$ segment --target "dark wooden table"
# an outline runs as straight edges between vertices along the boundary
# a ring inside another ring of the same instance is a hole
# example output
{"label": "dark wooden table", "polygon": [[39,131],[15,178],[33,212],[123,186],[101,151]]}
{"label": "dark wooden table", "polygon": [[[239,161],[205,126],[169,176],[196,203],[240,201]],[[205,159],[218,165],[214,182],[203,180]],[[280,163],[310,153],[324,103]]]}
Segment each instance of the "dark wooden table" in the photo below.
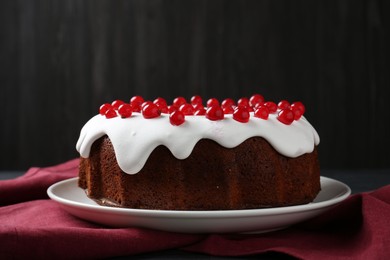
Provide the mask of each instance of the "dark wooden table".
{"label": "dark wooden table", "polygon": [[[359,170],[322,170],[321,175],[338,180],[348,185],[352,190],[352,194],[371,191],[390,184],[390,169],[361,169]],[[197,259],[232,259],[225,257],[216,257],[200,254],[189,253],[179,250],[170,250],[156,253],[150,253],[137,256],[137,259],[180,259],[184,258]],[[22,175],[25,172],[15,171],[0,171],[0,180],[15,178]],[[269,253],[259,257],[262,259],[291,259],[291,257],[277,253]],[[135,256],[129,257],[124,256],[114,259],[129,259]],[[248,259],[248,257],[243,258],[233,258],[236,259]],[[259,259],[257,255],[255,258]]]}

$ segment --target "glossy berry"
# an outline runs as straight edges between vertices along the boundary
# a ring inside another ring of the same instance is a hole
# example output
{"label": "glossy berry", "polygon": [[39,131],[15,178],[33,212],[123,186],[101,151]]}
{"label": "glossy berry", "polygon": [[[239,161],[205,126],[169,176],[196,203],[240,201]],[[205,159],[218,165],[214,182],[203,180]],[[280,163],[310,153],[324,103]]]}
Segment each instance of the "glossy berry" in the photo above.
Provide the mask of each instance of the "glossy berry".
{"label": "glossy berry", "polygon": [[141,106],[141,110],[147,105],[152,104],[154,103],[150,101],[146,101],[142,103]]}
{"label": "glossy berry", "polygon": [[168,106],[165,106],[157,105],[161,113],[168,114],[169,113]]}
{"label": "glossy berry", "polygon": [[269,110],[266,106],[262,106],[260,105],[255,109],[254,114],[254,116],[258,118],[260,118],[266,120],[268,119],[269,115]]}
{"label": "glossy berry", "polygon": [[249,111],[247,107],[245,106],[238,106],[234,111],[233,115],[233,119],[239,122],[244,123],[248,122],[250,117]]}
{"label": "glossy berry", "polygon": [[194,111],[198,110],[202,108],[204,108],[203,104],[195,104],[194,106],[193,104]]}
{"label": "glossy berry", "polygon": [[140,96],[134,96],[130,99],[130,103],[133,103],[134,105],[141,106],[141,104],[144,102],[144,98]]}
{"label": "glossy berry", "polygon": [[302,112],[302,116],[305,112],[305,107],[302,102],[298,101],[291,104],[291,109],[296,108],[300,109]]}
{"label": "glossy berry", "polygon": [[184,97],[176,97],[173,101],[173,105],[177,107],[178,108],[182,105],[188,102],[186,100]]}
{"label": "glossy berry", "polygon": [[221,104],[221,106],[222,108],[227,107],[233,107],[235,104],[234,100],[230,98],[227,98],[223,100]]}
{"label": "glossy berry", "polygon": [[270,101],[268,101],[264,103],[264,107],[265,105],[269,110],[270,113],[275,113],[277,110],[277,106],[274,102]]}
{"label": "glossy berry", "polygon": [[119,115],[123,118],[127,118],[131,116],[132,114],[132,108],[130,104],[129,104],[123,103],[125,104],[120,105],[118,109],[118,111]]}
{"label": "glossy berry", "polygon": [[202,105],[202,98],[198,95],[196,95],[192,97],[191,100],[191,104],[194,106],[199,104]]}
{"label": "glossy berry", "polygon": [[222,108],[219,106],[212,106],[208,108],[207,107],[206,114],[206,118],[208,118],[210,120],[215,121],[224,119],[224,114]]}
{"label": "glossy berry", "polygon": [[237,102],[237,106],[240,106],[249,107],[249,102],[248,98],[242,97],[244,98],[240,98]]}
{"label": "glossy berry", "polygon": [[220,105],[219,101],[215,98],[210,98],[207,102],[207,107],[218,106]]}
{"label": "glossy berry", "polygon": [[109,119],[113,118],[117,116],[117,114],[114,108],[112,108],[108,109],[105,113],[105,117],[108,119]]}
{"label": "glossy berry", "polygon": [[141,112],[141,106],[144,102],[144,99],[140,96],[135,96],[130,99],[130,104],[132,108],[133,112]]}
{"label": "glossy berry", "polygon": [[120,100],[116,100],[111,103],[113,104],[111,104],[114,109],[118,110],[119,106],[125,103],[123,102],[125,101]]}
{"label": "glossy berry", "polygon": [[141,112],[141,107],[138,103],[134,102],[131,102],[130,105],[132,107],[132,111],[135,112]]}
{"label": "glossy berry", "polygon": [[289,108],[285,109],[282,109],[278,114],[277,119],[281,122],[287,125],[290,125],[294,120],[294,114],[291,109],[287,109]]}
{"label": "glossy berry", "polygon": [[179,111],[180,111],[185,115],[193,115],[194,113],[194,109],[192,105],[187,103],[185,104],[184,104],[179,107]]}
{"label": "glossy berry", "polygon": [[177,108],[179,107],[177,107],[173,105],[169,105],[171,106],[168,106],[168,113],[170,114],[179,109]]}
{"label": "glossy berry", "polygon": [[[160,116],[161,112],[156,105],[150,102],[150,103],[147,104],[143,106],[142,111],[142,115],[147,119],[155,118]],[[145,101],[144,103],[146,103]]]}
{"label": "glossy berry", "polygon": [[99,113],[102,115],[106,115],[105,114],[107,110],[112,108],[112,105],[108,103],[104,103],[106,104],[101,105],[99,109]]}
{"label": "glossy berry", "polygon": [[202,107],[195,109],[194,115],[198,116],[202,116],[206,114],[206,110],[202,105]]}
{"label": "glossy berry", "polygon": [[250,106],[254,107],[258,104],[260,104],[264,103],[264,97],[262,95],[258,94],[255,94],[250,97],[249,102]]}
{"label": "glossy berry", "polygon": [[264,102],[260,102],[258,103],[257,103],[253,106],[252,106],[254,110],[255,110],[261,106],[264,106]]}
{"label": "glossy berry", "polygon": [[299,108],[295,106],[291,108],[291,109],[294,114],[294,120],[299,120],[303,114],[301,109],[299,109]]}
{"label": "glossy berry", "polygon": [[168,112],[168,107],[165,99],[164,99],[160,97],[156,98],[153,102],[155,104],[156,104],[159,109],[160,109],[161,113],[168,113],[169,111]]}
{"label": "glossy berry", "polygon": [[184,123],[185,121],[185,115],[181,111],[177,110],[175,111],[169,115],[169,119],[171,124],[177,126],[178,126]]}
{"label": "glossy berry", "polygon": [[290,103],[286,100],[281,100],[278,104],[278,108],[281,109],[285,109],[290,108]]}
{"label": "glossy berry", "polygon": [[225,106],[221,109],[223,109],[224,114],[233,114],[234,110],[233,106]]}
{"label": "glossy berry", "polygon": [[245,107],[247,108],[249,112],[254,112],[254,108],[250,106],[247,106],[249,107]]}
{"label": "glossy berry", "polygon": [[158,106],[160,105],[161,106],[167,106],[167,103],[165,99],[160,97],[157,98],[152,102]]}

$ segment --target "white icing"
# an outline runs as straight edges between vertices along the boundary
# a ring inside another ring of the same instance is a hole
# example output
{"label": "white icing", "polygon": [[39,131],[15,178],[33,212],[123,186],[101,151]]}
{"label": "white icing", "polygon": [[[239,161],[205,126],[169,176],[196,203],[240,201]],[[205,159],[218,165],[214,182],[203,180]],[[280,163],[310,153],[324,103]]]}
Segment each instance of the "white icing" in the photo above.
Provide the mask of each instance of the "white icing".
{"label": "white icing", "polygon": [[89,120],[82,129],[76,147],[82,157],[88,158],[92,144],[99,138],[106,135],[110,138],[114,148],[118,164],[123,171],[129,174],[135,174],[141,170],[150,154],[158,145],[165,145],[177,159],[185,159],[190,155],[197,142],[202,139],[210,139],[227,148],[234,148],[250,137],[258,136],[266,139],[279,153],[289,157],[294,158],[306,153],[312,152],[315,146],[319,144],[319,135],[309,122],[303,117],[290,125],[286,125],[278,121],[275,114],[270,114],[268,120],[253,117],[253,112],[248,123],[240,123],[233,119],[231,114],[225,116],[224,120],[212,121],[203,116],[186,116],[184,124],[177,126],[170,125],[169,115],[165,114],[153,119],[146,119],[139,113],[135,113],[129,118],[123,119],[119,117],[108,119],[101,115],[97,115]]}

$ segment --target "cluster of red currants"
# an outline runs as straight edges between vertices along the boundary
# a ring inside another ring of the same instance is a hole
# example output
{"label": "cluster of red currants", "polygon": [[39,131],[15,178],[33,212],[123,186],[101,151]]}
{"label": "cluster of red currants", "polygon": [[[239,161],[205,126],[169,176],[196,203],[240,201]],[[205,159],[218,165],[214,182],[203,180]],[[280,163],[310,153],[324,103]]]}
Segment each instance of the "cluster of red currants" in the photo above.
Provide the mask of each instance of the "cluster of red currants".
{"label": "cluster of red currants", "polygon": [[212,121],[222,120],[226,114],[232,114],[234,120],[243,123],[249,122],[250,112],[253,112],[253,116],[262,119],[267,120],[270,113],[278,113],[277,119],[284,124],[289,125],[295,120],[299,120],[305,111],[304,105],[300,101],[290,104],[287,100],[282,100],[277,104],[271,101],[265,101],[261,94],[255,94],[249,98],[242,97],[236,102],[230,98],[225,99],[221,102],[215,98],[208,99],[205,107],[200,96],[193,96],[188,103],[184,97],[178,97],[174,99],[172,104],[168,105],[165,99],[159,97],[153,101],[146,101],[140,96],[133,96],[128,104],[121,100],[116,100],[111,103],[106,103],[100,106],[99,113],[109,119],[119,116],[123,118],[131,117],[133,112],[137,112],[142,113],[143,117],[147,119],[160,117],[161,113],[169,114],[169,120],[172,125],[182,125],[185,121],[185,116],[195,115],[196,116],[204,116]]}

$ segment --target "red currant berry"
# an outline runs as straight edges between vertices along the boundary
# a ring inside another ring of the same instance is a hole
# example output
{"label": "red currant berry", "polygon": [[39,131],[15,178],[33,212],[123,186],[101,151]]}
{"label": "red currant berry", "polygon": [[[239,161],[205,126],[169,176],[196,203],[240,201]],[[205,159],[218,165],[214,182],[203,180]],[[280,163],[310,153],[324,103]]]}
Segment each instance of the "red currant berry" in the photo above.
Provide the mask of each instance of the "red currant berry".
{"label": "red currant berry", "polygon": [[302,112],[302,116],[305,112],[305,107],[302,102],[298,101],[296,102],[294,102],[291,106],[291,108],[294,108],[295,107],[301,110]]}
{"label": "red currant berry", "polygon": [[223,109],[224,114],[233,114],[234,110],[233,106],[225,106],[221,109]]}
{"label": "red currant berry", "polygon": [[165,99],[160,97],[157,98],[152,102],[158,106],[167,106],[167,103]]}
{"label": "red currant berry", "polygon": [[262,119],[267,120],[269,116],[269,110],[266,106],[262,106],[260,105],[254,112],[254,116]]}
{"label": "red currant berry", "polygon": [[120,105],[118,109],[118,111],[119,115],[123,118],[127,118],[131,116],[132,114],[132,108],[130,104],[129,104],[123,103],[125,104]]}
{"label": "red currant berry", "polygon": [[177,107],[178,108],[182,105],[188,102],[186,100],[184,97],[178,97],[173,100],[173,105]]}
{"label": "red currant berry", "polygon": [[254,94],[254,96],[253,94],[249,100],[250,106],[254,107],[258,104],[260,104],[264,103],[264,97],[262,95],[258,94]]}
{"label": "red currant berry", "polygon": [[108,103],[104,103],[106,104],[101,105],[99,109],[99,114],[104,115],[105,115],[105,114],[107,110],[112,108],[112,105]]}
{"label": "red currant berry", "polygon": [[160,116],[161,112],[156,105],[152,103],[149,103],[144,106],[143,105],[142,111],[142,115],[147,119],[155,118]]}
{"label": "red currant berry", "polygon": [[160,97],[159,97],[152,102],[157,105],[157,106],[163,114],[164,113],[168,113],[168,107],[166,101],[166,100]]}
{"label": "red currant berry", "polygon": [[132,107],[133,112],[141,112],[141,106],[144,102],[144,99],[140,96],[135,96],[130,99],[130,104]]}
{"label": "red currant berry", "polygon": [[290,103],[286,100],[281,100],[278,104],[278,108],[281,109],[285,109],[290,108]]}
{"label": "red currant berry", "polygon": [[109,119],[113,118],[117,116],[117,114],[114,108],[112,108],[108,109],[105,113],[105,117],[108,119]]}
{"label": "red currant berry", "polygon": [[270,113],[275,113],[277,110],[277,106],[274,102],[270,101],[268,101],[264,103],[264,107],[265,105],[269,110]]}
{"label": "red currant berry", "polygon": [[116,100],[111,103],[113,104],[111,104],[114,109],[118,110],[119,106],[125,103],[123,102],[125,101],[120,100]]}
{"label": "red currant berry", "polygon": [[285,109],[282,109],[278,114],[277,119],[281,122],[287,125],[290,125],[294,120],[294,114],[291,109],[287,109],[289,108]]}
{"label": "red currant berry", "polygon": [[175,111],[169,115],[169,119],[171,124],[177,126],[178,126],[184,123],[185,121],[185,117],[184,113],[178,110]]}
{"label": "red currant berry", "polygon": [[295,106],[291,108],[291,109],[294,114],[294,120],[299,120],[303,114],[301,109],[299,109],[299,108]]}
{"label": "red currant berry", "polygon": [[224,117],[224,113],[221,107],[219,106],[212,106],[208,108],[207,107],[206,114],[206,118],[213,121],[222,120]]}
{"label": "red currant berry", "polygon": [[193,104],[194,111],[198,110],[205,107],[203,107],[203,104],[202,104],[195,104],[194,106]]}
{"label": "red currant berry", "polygon": [[161,113],[168,114],[169,113],[168,106],[165,106],[165,107],[157,105]]}
{"label": "red currant berry", "polygon": [[191,104],[194,106],[200,104],[202,105],[202,98],[198,95],[196,95],[192,97],[191,100]]}
{"label": "red currant berry", "polygon": [[250,117],[249,110],[244,106],[238,106],[234,111],[233,115],[233,119],[239,122],[244,123],[248,122]]}
{"label": "red currant berry", "polygon": [[237,106],[240,106],[249,107],[249,102],[248,98],[242,97],[244,98],[240,98],[237,102]]}
{"label": "red currant berry", "polygon": [[210,98],[207,102],[207,107],[218,106],[219,106],[219,101],[215,98]]}
{"label": "red currant berry", "polygon": [[136,102],[131,102],[130,105],[132,107],[132,111],[135,112],[141,112],[141,105],[140,105]]}
{"label": "red currant berry", "polygon": [[264,103],[260,102],[258,103],[256,103],[253,107],[254,111],[255,110],[261,106],[264,106]]}
{"label": "red currant berry", "polygon": [[144,98],[140,96],[134,96],[130,99],[130,103],[134,103],[134,105],[141,106],[142,103],[144,102]]}
{"label": "red currant berry", "polygon": [[221,104],[221,106],[222,108],[227,107],[233,107],[235,104],[234,100],[230,98],[227,98],[223,100]]}
{"label": "red currant berry", "polygon": [[169,105],[171,106],[168,106],[168,113],[170,114],[179,109],[177,108],[179,107],[177,107],[173,105]]}
{"label": "red currant berry", "polygon": [[142,103],[141,106],[141,110],[147,105],[152,104],[154,103],[150,101],[146,101]]}
{"label": "red currant berry", "polygon": [[194,109],[192,105],[187,103],[185,104],[184,104],[179,107],[179,111],[180,111],[185,115],[193,115],[194,113]]}
{"label": "red currant berry", "polygon": [[197,109],[195,109],[194,115],[199,116],[205,115],[206,114],[206,110],[203,106]]}

